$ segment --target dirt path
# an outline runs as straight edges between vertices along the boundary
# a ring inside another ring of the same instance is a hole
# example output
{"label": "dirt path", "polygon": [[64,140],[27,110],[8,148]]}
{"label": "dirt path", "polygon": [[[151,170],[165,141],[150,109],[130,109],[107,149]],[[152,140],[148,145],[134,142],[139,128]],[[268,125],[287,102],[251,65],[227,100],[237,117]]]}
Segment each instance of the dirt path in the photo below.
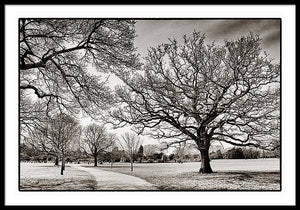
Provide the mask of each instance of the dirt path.
{"label": "dirt path", "polygon": [[157,190],[157,188],[152,184],[140,178],[132,176],[114,172],[105,171],[99,168],[84,167],[79,165],[75,164],[71,166],[87,172],[95,176],[97,183],[97,190]]}

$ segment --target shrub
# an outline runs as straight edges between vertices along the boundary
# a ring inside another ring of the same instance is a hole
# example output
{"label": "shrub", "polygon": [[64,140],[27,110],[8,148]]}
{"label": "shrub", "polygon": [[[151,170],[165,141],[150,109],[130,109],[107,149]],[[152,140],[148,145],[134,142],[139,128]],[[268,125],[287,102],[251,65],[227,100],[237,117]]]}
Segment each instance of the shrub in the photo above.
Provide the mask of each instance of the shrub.
{"label": "shrub", "polygon": [[244,159],[245,157],[242,149],[240,148],[233,148],[229,150],[226,153],[226,158],[231,159]]}

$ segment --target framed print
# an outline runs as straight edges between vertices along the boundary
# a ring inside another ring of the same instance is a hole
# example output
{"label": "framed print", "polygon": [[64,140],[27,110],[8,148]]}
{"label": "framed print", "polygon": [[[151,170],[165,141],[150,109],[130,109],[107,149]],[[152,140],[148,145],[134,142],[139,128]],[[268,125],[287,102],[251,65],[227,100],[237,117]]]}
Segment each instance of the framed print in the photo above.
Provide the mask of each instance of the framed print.
{"label": "framed print", "polygon": [[295,201],[295,132],[294,121],[295,25],[294,5],[253,5],[249,6],[233,5],[150,5],[146,6],[136,5],[5,5],[5,82],[6,86],[5,187],[7,204],[42,205],[156,205],[292,205]]}

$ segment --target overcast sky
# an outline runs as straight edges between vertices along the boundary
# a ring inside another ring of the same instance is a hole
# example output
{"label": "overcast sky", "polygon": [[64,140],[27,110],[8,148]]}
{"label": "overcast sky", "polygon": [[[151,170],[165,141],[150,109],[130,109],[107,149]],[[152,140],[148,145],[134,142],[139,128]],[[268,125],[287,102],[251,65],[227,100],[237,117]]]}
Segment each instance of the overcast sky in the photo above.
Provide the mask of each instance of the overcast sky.
{"label": "overcast sky", "polygon": [[234,39],[247,34],[251,31],[257,34],[259,34],[262,39],[262,48],[270,54],[270,58],[274,58],[276,63],[280,61],[280,19],[220,19],[199,19],[185,20],[138,20],[136,24],[136,31],[137,37],[135,40],[135,44],[142,57],[147,56],[147,48],[151,46],[156,46],[159,44],[168,42],[168,38],[175,38],[179,41],[182,41],[183,34],[191,35],[194,30],[205,33],[207,43],[214,41],[218,44],[223,44],[225,38],[229,39]]}

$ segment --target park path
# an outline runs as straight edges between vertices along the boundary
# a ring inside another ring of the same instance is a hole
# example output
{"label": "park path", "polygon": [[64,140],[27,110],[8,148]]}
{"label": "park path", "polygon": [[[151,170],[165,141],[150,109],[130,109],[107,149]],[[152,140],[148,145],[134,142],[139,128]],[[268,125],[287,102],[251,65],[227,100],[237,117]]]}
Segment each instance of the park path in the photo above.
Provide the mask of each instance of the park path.
{"label": "park path", "polygon": [[85,167],[75,164],[71,166],[84,171],[85,171],[91,174],[96,178],[97,184],[97,189],[95,190],[157,190],[157,188],[152,184],[140,178],[128,175],[115,172],[106,171],[99,168]]}

